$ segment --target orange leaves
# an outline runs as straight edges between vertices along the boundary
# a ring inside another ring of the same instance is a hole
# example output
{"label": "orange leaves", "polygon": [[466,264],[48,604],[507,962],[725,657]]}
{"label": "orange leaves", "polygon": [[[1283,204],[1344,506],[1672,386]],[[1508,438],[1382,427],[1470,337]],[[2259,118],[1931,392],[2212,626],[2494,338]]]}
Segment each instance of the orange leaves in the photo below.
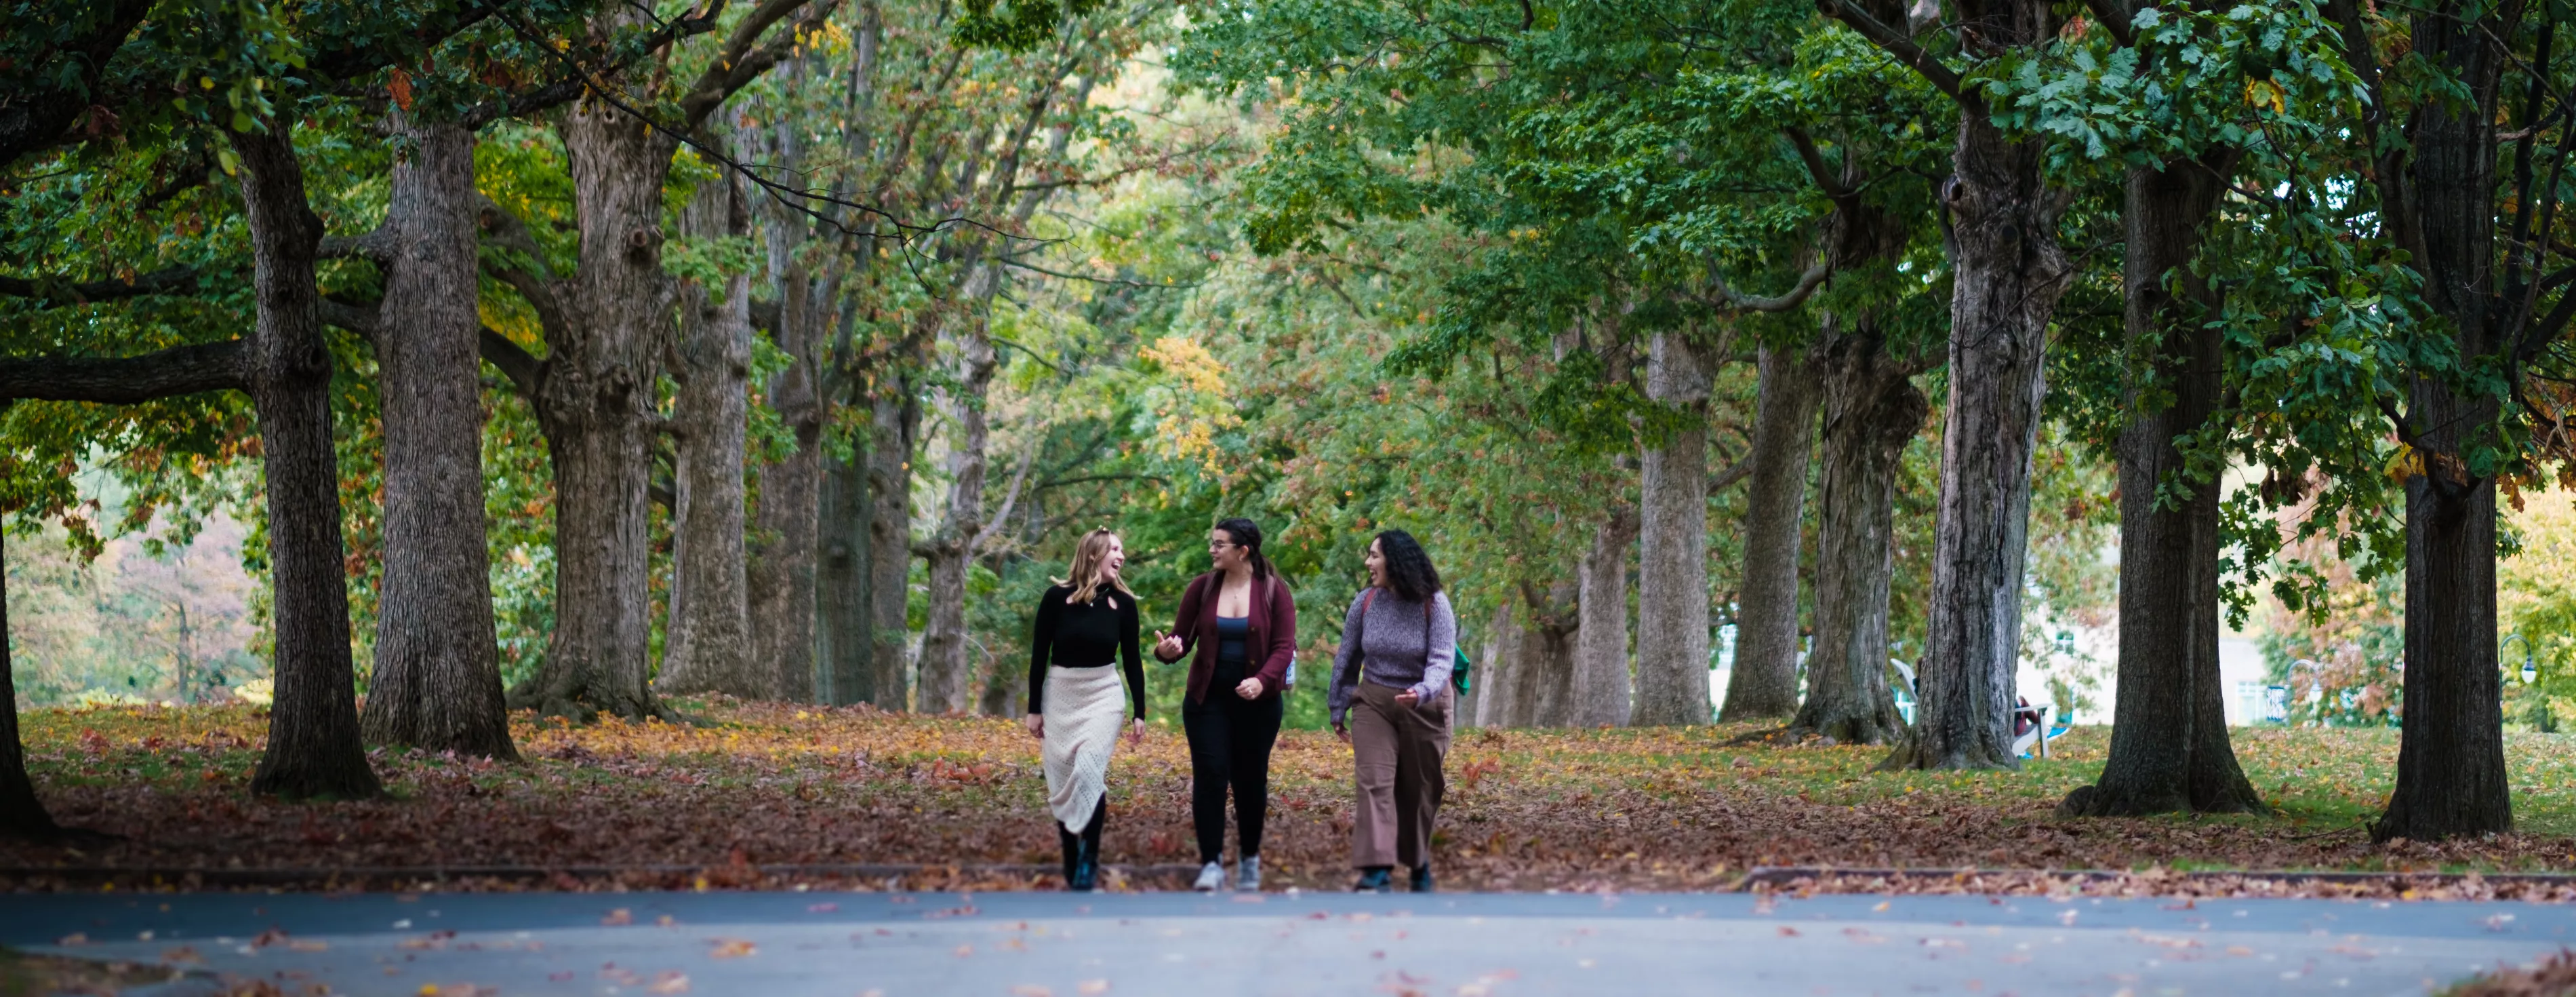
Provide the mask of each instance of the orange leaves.
{"label": "orange leaves", "polygon": [[752,942],[744,939],[719,938],[709,940],[714,944],[709,953],[710,958],[722,960],[747,957],[757,954],[757,946]]}

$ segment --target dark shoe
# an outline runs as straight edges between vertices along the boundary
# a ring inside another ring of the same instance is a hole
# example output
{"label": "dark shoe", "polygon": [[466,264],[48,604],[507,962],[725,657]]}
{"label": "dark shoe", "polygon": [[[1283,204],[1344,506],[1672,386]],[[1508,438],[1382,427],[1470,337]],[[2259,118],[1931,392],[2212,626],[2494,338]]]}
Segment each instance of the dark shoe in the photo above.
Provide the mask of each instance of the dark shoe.
{"label": "dark shoe", "polygon": [[1391,867],[1380,867],[1365,868],[1353,888],[1353,892],[1367,892],[1388,893],[1392,891]]}
{"label": "dark shoe", "polygon": [[1081,852],[1081,839],[1074,834],[1064,831],[1059,826],[1059,833],[1062,858],[1062,877],[1069,889],[1074,879]]}
{"label": "dark shoe", "polygon": [[1426,864],[1412,869],[1410,879],[1411,891],[1417,893],[1430,893],[1435,891],[1434,882],[1430,867]]}
{"label": "dark shoe", "polygon": [[1069,889],[1075,892],[1090,892],[1096,888],[1098,859],[1096,845],[1086,840],[1079,842],[1077,856],[1068,883]]}

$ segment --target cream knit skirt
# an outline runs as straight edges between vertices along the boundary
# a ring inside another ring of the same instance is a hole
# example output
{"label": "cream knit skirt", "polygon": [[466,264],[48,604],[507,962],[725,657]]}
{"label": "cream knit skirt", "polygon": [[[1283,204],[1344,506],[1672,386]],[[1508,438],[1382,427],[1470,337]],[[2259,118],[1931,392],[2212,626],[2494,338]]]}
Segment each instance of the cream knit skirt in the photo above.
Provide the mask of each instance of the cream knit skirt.
{"label": "cream knit skirt", "polygon": [[1115,666],[1079,668],[1049,668],[1045,682],[1042,758],[1050,810],[1064,827],[1078,831],[1088,825],[1105,791],[1106,774],[1126,711],[1126,696]]}

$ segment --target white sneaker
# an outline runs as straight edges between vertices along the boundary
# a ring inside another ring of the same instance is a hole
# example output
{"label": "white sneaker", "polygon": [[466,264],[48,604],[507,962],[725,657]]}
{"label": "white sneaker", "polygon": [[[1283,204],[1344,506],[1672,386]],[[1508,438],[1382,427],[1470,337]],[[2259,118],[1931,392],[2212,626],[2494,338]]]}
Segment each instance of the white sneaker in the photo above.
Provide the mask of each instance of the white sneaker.
{"label": "white sneaker", "polygon": [[1258,856],[1248,856],[1240,859],[1236,868],[1236,881],[1235,888],[1240,891],[1258,892],[1261,888],[1261,868]]}
{"label": "white sneaker", "polygon": [[1222,866],[1214,861],[1204,865],[1193,887],[1200,892],[1214,892],[1222,887],[1224,876]]}

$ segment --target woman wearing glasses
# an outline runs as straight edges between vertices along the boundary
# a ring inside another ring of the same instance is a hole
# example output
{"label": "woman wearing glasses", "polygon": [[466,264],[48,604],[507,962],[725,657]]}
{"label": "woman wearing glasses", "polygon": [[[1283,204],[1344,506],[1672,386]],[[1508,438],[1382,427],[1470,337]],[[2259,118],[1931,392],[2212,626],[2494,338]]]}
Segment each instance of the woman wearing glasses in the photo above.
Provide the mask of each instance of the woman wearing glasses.
{"label": "woman wearing glasses", "polygon": [[[1145,700],[1139,649],[1139,607],[1122,581],[1123,543],[1104,526],[1084,536],[1077,546],[1068,577],[1046,590],[1037,612],[1032,643],[1027,726],[1042,741],[1042,762],[1050,809],[1058,823],[1068,889],[1087,892],[1095,886],[1106,807],[1105,779],[1126,706],[1132,703],[1133,719],[1127,730],[1131,745],[1141,740],[1144,728]],[[1114,656],[1124,661],[1125,696],[1111,663]]]}
{"label": "woman wearing glasses", "polygon": [[1194,887],[1210,892],[1224,885],[1222,858],[1227,793],[1233,790],[1239,847],[1235,888],[1256,891],[1260,885],[1259,851],[1266,807],[1270,755],[1284,716],[1283,693],[1295,646],[1296,612],[1292,596],[1261,553],[1262,532],[1252,521],[1235,517],[1216,524],[1207,541],[1214,569],[1191,581],[1181,600],[1172,632],[1158,637],[1154,654],[1164,662],[1176,662],[1194,649],[1182,711],[1193,768],[1192,814],[1203,867]]}

